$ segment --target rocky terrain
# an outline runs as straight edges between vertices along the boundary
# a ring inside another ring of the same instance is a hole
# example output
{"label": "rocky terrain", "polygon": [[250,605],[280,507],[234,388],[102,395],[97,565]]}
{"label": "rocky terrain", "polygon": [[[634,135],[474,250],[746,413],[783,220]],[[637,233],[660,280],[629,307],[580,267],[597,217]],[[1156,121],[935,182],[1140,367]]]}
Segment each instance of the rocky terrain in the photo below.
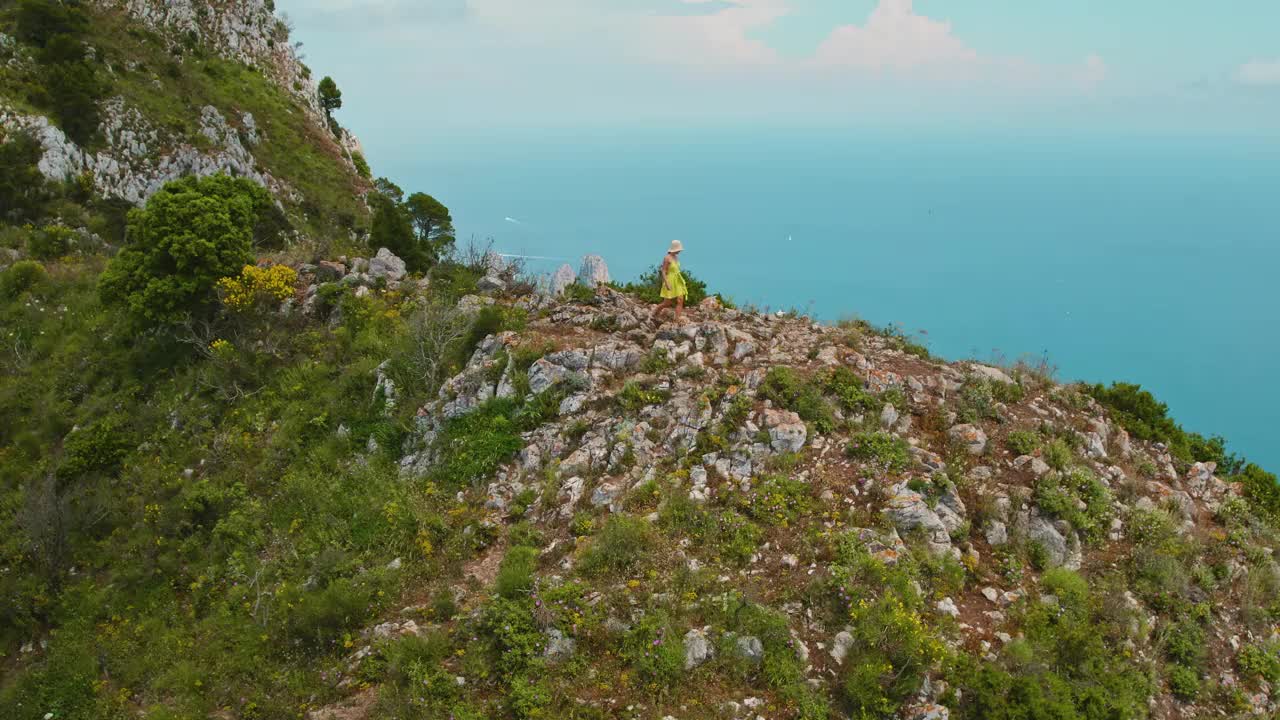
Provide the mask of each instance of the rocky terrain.
{"label": "rocky terrain", "polygon": [[[1235,662],[1242,647],[1276,641],[1271,623],[1250,626],[1245,586],[1252,574],[1276,575],[1268,548],[1260,567],[1247,544],[1223,543],[1243,505],[1240,485],[1218,476],[1213,462],[1178,466],[1162,443],[1138,441],[1081,387],[1059,385],[1031,368],[943,362],[864,326],[832,327],[800,317],[724,308],[711,297],[678,322],[653,320],[651,308],[605,284],[607,268],[592,256],[571,286],[564,267],[542,292],[511,295],[499,261],[491,262],[489,293],[461,299],[464,312],[495,306],[519,309],[531,318],[524,328],[484,337],[463,370],[443,383],[437,400],[422,407],[399,462],[405,482],[421,482],[463,448],[449,436],[449,427],[499,401],[530,403],[553,397],[554,418],[520,435],[518,453],[473,484],[496,540],[454,586],[460,604],[480,612],[515,523],[528,523],[540,533],[535,594],[588,577],[584,603],[599,607],[619,638],[657,606],[693,616],[731,592],[779,612],[807,685],[839,698],[845,663],[859,640],[847,614],[822,612],[831,599],[812,596],[820,582],[843,572],[828,539],[847,537],[874,562],[888,567],[920,555],[956,566],[963,579],[949,586],[912,579],[922,600],[919,618],[951,651],[999,665],[1022,640],[1028,608],[1064,603],[1041,577],[1061,567],[1091,579],[1117,581],[1099,601],[1125,620],[1117,650],[1152,679],[1143,703],[1153,718],[1228,714],[1220,696],[1189,703],[1174,697],[1160,677],[1173,624],[1163,593],[1174,590],[1205,607],[1201,676],[1217,688],[1242,692],[1241,713],[1268,716],[1276,711],[1267,682],[1246,691]],[[600,527],[618,513],[663,530],[663,539],[647,549],[661,570],[604,581],[580,568],[594,547],[581,525]],[[722,717],[788,717],[787,702],[767,693],[724,691],[706,710],[679,712],[666,703],[634,703],[582,689],[582,703],[602,706],[613,717]],[[1213,545],[1215,581],[1149,591],[1144,544],[1162,521],[1178,543]],[[676,502],[696,508],[744,508],[762,529],[736,554],[671,526],[663,511]],[[724,649],[759,664],[764,652],[760,639],[697,623],[681,632],[683,669],[690,673]],[[948,684],[942,662],[922,673],[918,689],[901,707],[902,717],[939,719],[963,704],[963,689]],[[579,641],[573,629],[546,621],[538,651],[554,662],[569,662]],[[402,279],[383,254],[338,281],[357,287]],[[418,608],[366,630],[366,640],[427,632]],[[673,597],[668,585],[674,572],[703,577],[698,599]],[[369,645],[349,657],[350,674],[375,650]],[[332,708],[311,713],[314,718],[359,716]],[[395,394],[379,377],[389,404]]]}
{"label": "rocky terrain", "polygon": [[[47,180],[59,183],[75,181],[87,184],[95,195],[139,205],[168,182],[181,177],[225,173],[250,178],[272,191],[286,208],[308,212],[336,189],[351,214],[364,207],[350,200],[363,191],[358,163],[363,163],[359,141],[343,128],[335,138],[318,99],[317,79],[300,60],[284,22],[274,14],[273,4],[262,0],[238,0],[226,3],[158,2],[151,0],[96,0],[88,4],[91,20],[85,43],[107,93],[98,104],[101,121],[92,141],[77,143],[47,114],[29,106],[18,90],[0,85],[0,131],[32,133],[44,149],[38,167]],[[0,33],[0,64],[17,77],[36,72],[40,62],[35,51]],[[313,224],[310,230],[327,229],[329,223]],[[325,171],[315,178],[318,163]]]}

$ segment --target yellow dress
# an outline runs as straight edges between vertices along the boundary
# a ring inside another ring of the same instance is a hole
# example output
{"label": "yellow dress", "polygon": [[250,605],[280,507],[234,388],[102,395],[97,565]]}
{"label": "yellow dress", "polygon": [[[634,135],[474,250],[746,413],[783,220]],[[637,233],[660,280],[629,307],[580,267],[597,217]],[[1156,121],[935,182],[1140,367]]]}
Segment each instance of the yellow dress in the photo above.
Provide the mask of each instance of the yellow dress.
{"label": "yellow dress", "polygon": [[687,289],[684,278],[681,273],[679,262],[673,259],[669,264],[665,281],[662,286],[660,292],[660,297],[664,299],[670,299],[683,298],[687,297]]}

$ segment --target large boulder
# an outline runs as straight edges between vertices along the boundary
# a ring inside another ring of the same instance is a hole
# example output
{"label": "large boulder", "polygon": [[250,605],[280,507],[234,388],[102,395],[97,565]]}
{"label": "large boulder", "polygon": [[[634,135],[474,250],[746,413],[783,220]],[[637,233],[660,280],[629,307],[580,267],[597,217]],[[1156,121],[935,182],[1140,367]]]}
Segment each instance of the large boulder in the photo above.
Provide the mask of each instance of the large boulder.
{"label": "large boulder", "polygon": [[702,664],[712,657],[714,649],[703,631],[699,629],[692,629],[684,635],[685,663],[685,670],[692,669]]}
{"label": "large boulder", "polygon": [[985,433],[980,427],[970,424],[963,424],[952,427],[948,434],[951,439],[963,445],[969,454],[977,456],[982,454],[986,448],[988,439]]}
{"label": "large boulder", "polygon": [[602,257],[598,255],[588,255],[583,258],[577,278],[577,283],[593,289],[600,285],[608,284],[611,279],[607,265]]}
{"label": "large boulder", "polygon": [[770,439],[770,446],[773,451],[778,453],[797,452],[804,446],[807,436],[807,429],[803,421],[795,412],[775,409],[765,409],[764,414],[764,424]]}
{"label": "large boulder", "polygon": [[549,289],[549,294],[553,296],[558,296],[563,295],[567,288],[575,282],[576,276],[571,266],[567,264],[562,265],[551,275]]}
{"label": "large boulder", "polygon": [[929,549],[935,556],[956,552],[952,546],[948,529],[942,520],[929,506],[921,495],[907,487],[904,482],[894,487],[893,494],[884,512],[897,530],[901,533],[907,534],[917,531],[922,533]]}
{"label": "large boulder", "polygon": [[368,269],[368,276],[375,278],[385,278],[391,281],[398,281],[403,279],[407,273],[406,263],[386,248],[380,248],[374,258],[369,260]]}
{"label": "large boulder", "polygon": [[1027,529],[1027,537],[1029,541],[1040,546],[1045,555],[1045,559],[1050,567],[1063,567],[1077,571],[1081,566],[1083,558],[1078,536],[1066,521],[1053,522],[1037,514],[1032,514]]}

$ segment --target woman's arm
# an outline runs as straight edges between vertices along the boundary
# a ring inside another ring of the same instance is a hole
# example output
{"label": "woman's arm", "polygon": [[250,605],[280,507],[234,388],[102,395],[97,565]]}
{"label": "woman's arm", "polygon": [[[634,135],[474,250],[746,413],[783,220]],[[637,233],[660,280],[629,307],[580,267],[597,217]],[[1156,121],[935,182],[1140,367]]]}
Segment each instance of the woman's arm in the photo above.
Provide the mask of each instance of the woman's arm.
{"label": "woman's arm", "polygon": [[663,288],[669,291],[672,289],[669,284],[669,269],[671,258],[669,254],[665,256],[660,269],[661,280],[661,284]]}

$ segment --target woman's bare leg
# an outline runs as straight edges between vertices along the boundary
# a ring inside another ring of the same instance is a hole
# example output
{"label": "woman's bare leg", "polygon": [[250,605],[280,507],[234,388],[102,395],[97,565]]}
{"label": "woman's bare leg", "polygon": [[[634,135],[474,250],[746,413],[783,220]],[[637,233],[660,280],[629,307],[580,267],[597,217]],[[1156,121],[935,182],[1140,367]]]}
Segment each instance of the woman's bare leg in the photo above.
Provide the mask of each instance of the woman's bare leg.
{"label": "woman's bare leg", "polygon": [[684,296],[681,296],[676,299],[675,318],[676,322],[680,321],[684,305],[685,300]]}
{"label": "woman's bare leg", "polygon": [[670,306],[671,299],[667,298],[661,301],[655,308],[651,314],[651,317],[654,319],[658,318],[662,310]]}

